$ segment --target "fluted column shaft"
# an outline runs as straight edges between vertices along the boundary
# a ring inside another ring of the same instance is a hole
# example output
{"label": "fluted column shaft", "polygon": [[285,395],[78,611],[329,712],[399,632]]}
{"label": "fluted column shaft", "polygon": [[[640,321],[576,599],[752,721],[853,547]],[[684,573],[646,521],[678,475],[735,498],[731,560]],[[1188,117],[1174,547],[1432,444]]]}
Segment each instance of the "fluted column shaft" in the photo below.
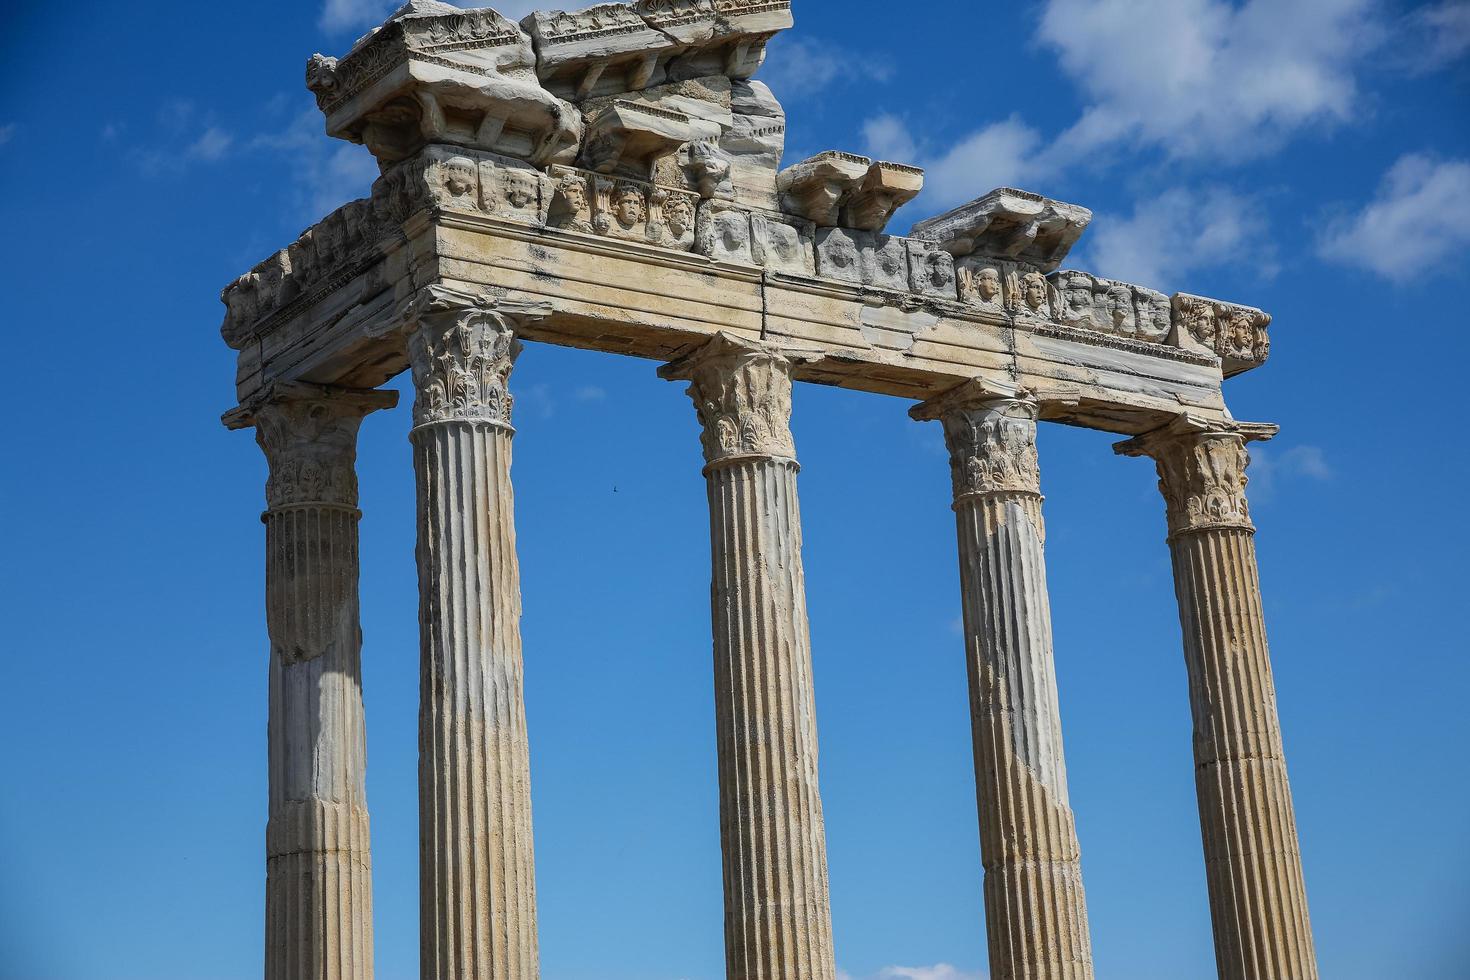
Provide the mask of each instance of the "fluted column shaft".
{"label": "fluted column shaft", "polygon": [[369,980],[373,975],[373,930],[369,821],[365,793],[366,745],[361,685],[356,437],[364,415],[397,402],[394,393],[350,392],[294,386],[280,389],[239,423],[253,424],[270,466],[265,516],[267,621],[271,642],[268,734],[270,802],[268,806],[265,980]]}
{"label": "fluted column shaft", "polygon": [[1318,975],[1293,806],[1285,762],[1262,605],[1252,525],[1245,495],[1248,440],[1274,436],[1275,427],[1228,424],[1209,425],[1186,420],[1118,446],[1120,453],[1155,457],[1168,510],[1171,548],[1193,716],[1196,781],[1219,976],[1224,980],[1316,980]]}
{"label": "fluted column shaft", "polygon": [[523,696],[520,589],[510,476],[512,431],[507,381],[519,348],[511,322],[486,301],[436,288],[423,291],[407,313],[416,396],[413,444],[418,493],[421,656],[420,776],[421,901],[421,975],[426,980],[534,980],[539,976],[528,743]]}
{"label": "fluted column shaft", "polygon": [[970,692],[990,968],[994,980],[1090,980],[1094,973],[1079,846],[1067,789],[1044,554],[1045,537],[1036,447],[1037,403],[1018,394],[1009,398],[972,383],[916,408],[915,418],[941,420],[951,456]]}
{"label": "fluted column shaft", "polygon": [[712,602],[720,805],[724,879],[727,975],[732,980],[835,980],[823,815],[818,788],[818,747],[796,481],[798,469],[790,430],[791,362],[774,350],[722,335],[688,357],[663,369],[663,377],[688,381],[703,429],[712,541]]}

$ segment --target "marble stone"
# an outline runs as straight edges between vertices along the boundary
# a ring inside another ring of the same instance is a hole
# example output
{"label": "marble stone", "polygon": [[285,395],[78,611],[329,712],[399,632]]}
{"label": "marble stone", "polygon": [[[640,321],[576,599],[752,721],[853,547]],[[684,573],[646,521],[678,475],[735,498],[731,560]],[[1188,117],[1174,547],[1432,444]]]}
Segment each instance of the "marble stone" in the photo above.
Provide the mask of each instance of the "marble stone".
{"label": "marble stone", "polygon": [[1057,268],[1090,223],[1092,215],[1086,208],[1053,200],[1031,192],[1001,187],[961,207],[918,223],[912,229],[912,237],[938,243],[958,258],[974,253],[993,258],[1006,258],[1031,264],[1042,272],[1051,272]]}
{"label": "marble stone", "polygon": [[265,977],[269,980],[371,980],[374,971],[370,832],[366,796],[366,737],[362,693],[356,447],[359,427],[366,414],[396,405],[397,392],[353,391],[294,384],[279,387],[259,403],[226,419],[235,428],[253,427],[270,466],[266,497],[266,599],[270,645],[268,737],[270,796],[267,853]]}
{"label": "marble stone", "polygon": [[1205,423],[1183,415],[1169,426],[1118,445],[1119,454],[1154,458],[1165,500],[1194,726],[1195,773],[1218,970],[1221,980],[1317,980],[1318,972],[1264,620],[1253,525],[1246,496],[1247,442],[1273,438],[1276,426],[1238,423]]}
{"label": "marble stone", "polygon": [[659,371],[662,378],[687,381],[701,427],[710,510],[713,575],[712,592],[719,786],[725,893],[727,980],[836,980],[823,817],[818,787],[815,700],[801,551],[801,528],[796,486],[798,468],[790,426],[793,357],[776,348],[722,334]]}
{"label": "marble stone", "polygon": [[520,350],[513,318],[486,297],[432,286],[415,295],[401,314],[408,335],[416,395],[412,435],[418,492],[421,656],[420,771],[421,976],[426,980],[535,980],[539,975],[528,736],[525,715],[520,627],[521,600],[510,472],[512,435],[509,375]]}
{"label": "marble stone", "polygon": [[959,541],[962,594],[981,835],[990,972],[996,980],[1091,980],[1094,970],[1075,819],[1069,804],[1045,567],[1045,539],[1036,438],[1039,403],[1027,393],[1008,386],[971,382],[916,407],[911,413],[918,420],[941,420],[949,450]]}

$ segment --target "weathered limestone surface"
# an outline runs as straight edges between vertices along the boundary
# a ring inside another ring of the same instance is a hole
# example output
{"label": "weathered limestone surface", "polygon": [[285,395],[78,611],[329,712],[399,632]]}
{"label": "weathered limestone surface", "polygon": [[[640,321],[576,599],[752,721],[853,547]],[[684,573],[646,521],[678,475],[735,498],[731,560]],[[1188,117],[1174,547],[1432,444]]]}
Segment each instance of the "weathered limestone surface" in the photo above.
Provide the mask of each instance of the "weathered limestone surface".
{"label": "weathered limestone surface", "polygon": [[270,468],[265,516],[267,621],[271,641],[268,732],[270,807],[267,833],[266,980],[369,980],[373,975],[373,935],[370,838],[365,786],[366,744],[361,686],[356,441],[364,416],[397,403],[397,393],[344,391],[287,385],[249,409],[234,413],[226,421],[234,427],[253,426]]}
{"label": "weathered limestone surface", "polygon": [[950,454],[957,524],[981,834],[990,972],[995,979],[1075,980],[1094,976],[1079,846],[1067,788],[1044,556],[1045,537],[1036,442],[1038,403],[1026,393],[1010,388],[969,383],[913,409],[915,419],[942,421]]}
{"label": "weathered limestone surface", "polygon": [[1318,975],[1292,800],[1288,782],[1263,612],[1252,524],[1245,494],[1248,441],[1272,438],[1274,425],[1208,424],[1183,417],[1169,427],[1118,445],[1120,454],[1155,458],[1168,511],[1169,532],[1193,713],[1197,789],[1219,974],[1222,980],[1314,980]]}
{"label": "weathered limestone surface", "polygon": [[667,380],[686,380],[701,423],[710,509],[713,575],[712,600],[721,823],[724,869],[727,976],[730,980],[835,980],[823,817],[818,787],[818,746],[796,483],[798,467],[790,427],[792,362],[777,349],[724,334],[660,371]]}
{"label": "weathered limestone surface", "polygon": [[510,477],[512,429],[508,378],[520,347],[511,318],[487,299],[431,287],[416,295],[404,312],[416,389],[412,437],[418,488],[422,651],[420,746],[421,975],[426,980],[535,980],[539,975],[528,742],[523,699],[520,586]]}

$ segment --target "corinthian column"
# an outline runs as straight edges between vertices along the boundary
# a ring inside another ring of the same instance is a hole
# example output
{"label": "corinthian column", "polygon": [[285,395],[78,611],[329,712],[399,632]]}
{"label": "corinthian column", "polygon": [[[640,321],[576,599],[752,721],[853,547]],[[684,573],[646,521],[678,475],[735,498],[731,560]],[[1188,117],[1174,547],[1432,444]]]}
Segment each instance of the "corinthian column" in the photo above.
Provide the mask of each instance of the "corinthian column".
{"label": "corinthian column", "polygon": [[724,876],[727,973],[729,980],[834,980],[835,974],[822,809],[818,789],[818,747],[796,484],[798,469],[790,427],[792,361],[773,348],[722,334],[659,372],[667,380],[687,380],[701,425],[711,522],[713,578],[712,598],[719,784]]}
{"label": "corinthian column", "polygon": [[510,478],[512,430],[508,379],[520,348],[511,318],[491,300],[435,286],[421,291],[404,311],[416,394],[412,435],[418,494],[421,657],[420,772],[421,902],[421,973],[424,980],[532,980],[539,976],[528,744],[523,697],[520,587]]}
{"label": "corinthian column", "polygon": [[1168,427],[1117,445],[1119,454],[1155,458],[1165,499],[1193,717],[1196,781],[1219,976],[1224,980],[1314,980],[1318,976],[1291,795],[1287,777],[1262,606],[1252,524],[1245,495],[1248,442],[1274,437],[1276,426],[1205,422],[1182,416]]}
{"label": "corinthian column", "polygon": [[269,822],[267,831],[266,980],[369,980],[373,974],[373,932],[369,824],[365,790],[366,746],[361,688],[356,440],[362,419],[372,411],[396,405],[396,392],[349,392],[293,384],[276,388],[261,405],[226,416],[232,428],[252,425],[269,462],[266,525],[266,599],[270,640],[268,744],[269,756]]}
{"label": "corinthian column", "polygon": [[1037,450],[1038,403],[1017,389],[974,381],[912,409],[915,420],[941,420],[950,454],[959,550],[991,975],[998,980],[1080,980],[1094,976],[1078,840],[1069,803],[1054,663]]}

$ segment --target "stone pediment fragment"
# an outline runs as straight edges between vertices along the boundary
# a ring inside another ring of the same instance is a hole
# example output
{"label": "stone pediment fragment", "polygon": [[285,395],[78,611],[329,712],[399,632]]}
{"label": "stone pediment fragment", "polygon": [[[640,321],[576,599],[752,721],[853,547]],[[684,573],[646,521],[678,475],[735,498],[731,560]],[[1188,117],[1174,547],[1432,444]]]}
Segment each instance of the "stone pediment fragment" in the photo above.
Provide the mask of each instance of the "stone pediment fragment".
{"label": "stone pediment fragment", "polygon": [[819,227],[835,227],[840,223],[841,206],[866,177],[873,164],[870,158],[838,151],[827,151],[784,169],[777,177],[777,186],[783,209],[812,221]]}
{"label": "stone pediment fragment", "polygon": [[719,138],[722,129],[716,124],[670,109],[624,100],[615,100],[589,122],[583,155],[586,168],[602,173],[624,172],[644,179],[650,175],[656,160],[676,154],[685,145]]}
{"label": "stone pediment fragment", "polygon": [[860,185],[853,189],[843,206],[843,225],[861,230],[879,232],[884,229],[895,212],[919,194],[924,185],[924,171],[918,167],[880,161],[872,165]]}
{"label": "stone pediment fragment", "polygon": [[538,73],[546,87],[559,96],[576,101],[595,96],[633,92],[665,82],[715,75],[746,80],[760,67],[769,38],[793,25],[789,0],[641,0],[630,4],[604,3],[575,12],[553,11],[528,15],[520,24],[534,41],[539,58]]}
{"label": "stone pediment fragment", "polygon": [[1016,260],[1036,266],[1042,273],[1056,270],[1091,221],[1091,212],[1084,208],[1013,188],[999,188],[968,204],[915,225],[911,233],[914,237],[936,242],[957,258],[974,254]]}
{"label": "stone pediment fragment", "polygon": [[924,174],[921,169],[900,164],[873,161],[866,157],[839,151],[828,151],[787,168],[778,175],[777,184],[783,209],[815,222],[819,227],[846,227],[866,231],[882,231],[896,210],[916,196],[923,187]]}
{"label": "stone pediment fragment", "polygon": [[407,158],[429,143],[445,143],[493,152],[540,164],[574,158],[581,134],[581,117],[574,109],[541,86],[536,73],[536,53],[531,40],[518,26],[491,9],[463,10],[440,3],[415,0],[362,40],[341,60],[315,55],[307,65],[307,82],[326,118],[327,131],[332,136],[366,144],[383,167]]}
{"label": "stone pediment fragment", "polygon": [[629,4],[605,3],[572,13],[563,11],[539,12],[528,15],[520,24],[535,43],[538,57],[538,74],[545,86],[559,96],[576,101],[600,94],[632,92],[663,81],[667,74],[666,63],[679,46],[673,38],[649,25]]}

